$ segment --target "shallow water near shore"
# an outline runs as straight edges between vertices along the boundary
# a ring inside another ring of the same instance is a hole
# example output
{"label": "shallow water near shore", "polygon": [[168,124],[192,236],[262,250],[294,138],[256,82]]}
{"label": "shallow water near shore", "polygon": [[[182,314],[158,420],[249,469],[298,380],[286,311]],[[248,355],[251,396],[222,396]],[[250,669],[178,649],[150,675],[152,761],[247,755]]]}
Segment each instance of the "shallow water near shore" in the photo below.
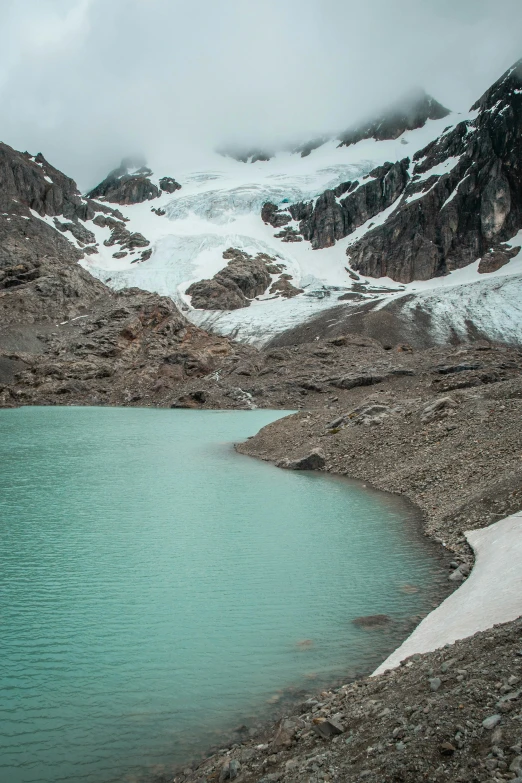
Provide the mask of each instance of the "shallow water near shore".
{"label": "shallow water near shore", "polygon": [[[441,568],[433,546],[421,534],[417,513],[401,500],[331,476],[288,471],[237,454],[231,445],[285,414],[281,411],[201,411],[64,407],[0,410],[0,779],[14,783],[107,783],[136,780],[170,769],[222,740],[236,726],[268,717],[274,704],[293,693],[308,692],[355,671],[371,671],[404,637],[412,616],[427,612],[440,593]],[[387,614],[392,622],[370,631],[353,624],[354,617]]]}

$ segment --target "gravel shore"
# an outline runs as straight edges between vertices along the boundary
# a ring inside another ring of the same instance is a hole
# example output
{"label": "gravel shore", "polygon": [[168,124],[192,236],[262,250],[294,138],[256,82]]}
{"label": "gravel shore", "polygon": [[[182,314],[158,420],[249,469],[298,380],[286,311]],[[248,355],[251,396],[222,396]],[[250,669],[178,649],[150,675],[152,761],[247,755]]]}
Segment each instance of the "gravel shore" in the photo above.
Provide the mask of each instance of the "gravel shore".
{"label": "gravel shore", "polygon": [[[403,374],[390,372],[376,382],[341,383],[341,394],[316,410],[310,409],[272,423],[237,448],[240,453],[274,462],[286,470],[311,468],[360,479],[377,488],[407,497],[421,509],[424,533],[441,544],[453,559],[450,577],[457,586],[468,576],[474,560],[463,531],[484,527],[522,509],[522,380],[519,351],[496,346],[478,345],[402,356]],[[393,670],[317,694],[247,741],[237,743],[162,780],[183,783],[237,781],[241,783],[323,783],[367,780],[382,783],[417,783],[422,780],[467,783],[506,780],[522,781],[522,619],[517,619],[429,653],[413,655]],[[357,377],[365,376],[365,367],[357,367]]]}

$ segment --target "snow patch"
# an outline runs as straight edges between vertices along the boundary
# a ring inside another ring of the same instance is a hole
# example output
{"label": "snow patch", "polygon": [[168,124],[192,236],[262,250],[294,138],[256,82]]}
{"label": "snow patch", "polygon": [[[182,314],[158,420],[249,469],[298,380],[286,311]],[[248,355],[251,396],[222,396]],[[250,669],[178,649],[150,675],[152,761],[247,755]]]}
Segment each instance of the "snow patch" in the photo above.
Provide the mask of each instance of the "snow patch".
{"label": "snow patch", "polygon": [[496,624],[512,621],[522,615],[522,571],[520,564],[522,557],[522,511],[485,528],[466,532],[466,537],[475,552],[476,560],[472,572],[463,584],[424,619],[406,641],[375,670],[372,677],[398,666],[402,660],[418,653],[426,653],[490,628]]}

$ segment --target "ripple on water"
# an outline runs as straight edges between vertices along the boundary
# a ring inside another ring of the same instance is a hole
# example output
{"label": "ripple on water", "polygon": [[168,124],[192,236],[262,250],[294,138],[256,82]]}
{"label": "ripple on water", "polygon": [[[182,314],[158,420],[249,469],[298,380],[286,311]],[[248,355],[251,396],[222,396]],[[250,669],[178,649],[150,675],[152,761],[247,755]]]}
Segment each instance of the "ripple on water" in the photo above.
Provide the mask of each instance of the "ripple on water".
{"label": "ripple on water", "polygon": [[[231,412],[87,408],[26,408],[0,412],[0,586],[2,623],[0,689],[0,779],[10,783],[107,782],[140,777],[164,764],[166,769],[222,739],[222,732],[268,714],[272,707],[351,672],[376,666],[405,634],[412,617],[427,611],[437,590],[439,566],[428,543],[417,533],[414,512],[393,498],[332,477],[286,471],[236,454],[231,446],[282,415],[280,411]],[[386,614],[391,620],[373,629],[352,623],[355,617]]]}

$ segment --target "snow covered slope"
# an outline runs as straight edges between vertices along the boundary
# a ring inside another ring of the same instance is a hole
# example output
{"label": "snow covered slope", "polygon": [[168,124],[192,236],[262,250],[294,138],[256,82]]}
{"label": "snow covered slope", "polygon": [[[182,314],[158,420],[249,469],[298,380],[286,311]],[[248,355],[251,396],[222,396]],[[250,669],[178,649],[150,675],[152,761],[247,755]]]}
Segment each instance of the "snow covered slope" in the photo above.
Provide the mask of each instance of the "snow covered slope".
{"label": "snow covered slope", "polygon": [[[126,255],[102,244],[110,236],[109,228],[87,226],[96,233],[99,252],[88,256],[81,262],[88,271],[117,290],[133,286],[170,296],[193,322],[221,334],[230,334],[243,341],[262,345],[281,332],[296,326],[322,311],[342,304],[348,313],[366,300],[381,308],[404,297],[404,314],[418,307],[429,310],[437,342],[447,339],[447,335],[464,333],[463,322],[476,321],[478,331],[484,335],[516,342],[521,341],[522,307],[522,252],[501,268],[486,275],[478,273],[478,261],[466,267],[421,283],[400,284],[388,278],[376,279],[355,274],[348,266],[347,248],[388,220],[400,204],[400,198],[330,247],[314,250],[308,241],[285,242],[274,235],[279,231],[261,221],[260,212],[267,201],[283,209],[298,202],[314,202],[320,195],[348,181],[371,181],[370,172],[385,163],[404,160],[464,121],[476,117],[477,111],[466,115],[454,114],[439,120],[428,120],[422,128],[406,131],[395,140],[364,139],[349,146],[339,146],[335,139],[327,142],[304,157],[286,151],[266,160],[248,163],[214,154],[204,170],[170,172],[164,161],[149,161],[151,182],[159,189],[160,177],[174,173],[183,188],[173,193],[162,192],[155,199],[119,207],[128,221],[125,228],[150,240],[152,255],[144,260],[136,248]],[[287,299],[266,292],[252,301],[250,306],[231,311],[195,310],[185,292],[193,282],[211,278],[227,265],[222,253],[231,246],[251,254],[265,253],[275,258],[303,294]],[[511,241],[514,247],[522,246],[522,233]],[[288,227],[298,229],[299,225],[294,219]],[[446,173],[447,161],[441,164]]]}

